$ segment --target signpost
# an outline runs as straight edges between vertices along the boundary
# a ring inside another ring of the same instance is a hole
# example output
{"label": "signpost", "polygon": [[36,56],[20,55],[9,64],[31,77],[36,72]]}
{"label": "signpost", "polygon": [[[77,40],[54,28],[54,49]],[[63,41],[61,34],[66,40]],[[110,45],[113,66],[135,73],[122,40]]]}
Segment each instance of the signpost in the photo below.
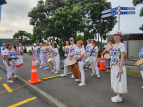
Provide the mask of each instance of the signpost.
{"label": "signpost", "polygon": [[[120,32],[120,15],[128,15],[135,14],[135,11],[119,11],[122,10],[135,10],[135,8],[133,7],[122,7],[118,6],[118,7],[106,10],[101,12],[101,14],[105,14],[100,17],[103,18],[111,16],[118,15],[118,29]],[[110,12],[115,12],[113,13],[108,13]],[[107,13],[109,14],[106,14]]]}

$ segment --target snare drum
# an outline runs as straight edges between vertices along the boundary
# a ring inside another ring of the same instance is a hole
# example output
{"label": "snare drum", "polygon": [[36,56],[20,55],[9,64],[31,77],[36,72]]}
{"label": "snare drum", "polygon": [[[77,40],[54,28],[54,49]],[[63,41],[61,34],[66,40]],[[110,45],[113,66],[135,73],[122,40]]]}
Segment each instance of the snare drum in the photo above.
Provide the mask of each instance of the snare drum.
{"label": "snare drum", "polygon": [[69,57],[65,59],[64,62],[64,66],[68,66],[68,63],[71,62],[70,58]]}
{"label": "snare drum", "polygon": [[68,63],[68,66],[70,66],[70,68],[75,78],[77,79],[81,78],[81,74],[79,70],[79,67],[76,60],[76,62],[74,61],[72,61]]}
{"label": "snare drum", "polygon": [[138,67],[139,70],[143,70],[143,59],[139,60],[134,64]]}
{"label": "snare drum", "polygon": [[56,63],[53,58],[50,58],[50,60],[49,58],[47,62],[50,67],[54,66],[55,64],[56,66]]}
{"label": "snare drum", "polygon": [[85,64],[91,64],[93,60],[92,57],[88,57],[85,61]]}
{"label": "snare drum", "polygon": [[13,61],[16,66],[16,67],[20,67],[24,65],[23,60],[21,59],[16,59],[18,60],[13,60]]}
{"label": "snare drum", "polygon": [[105,59],[111,59],[111,55],[110,57],[109,53],[106,53],[104,56]]}

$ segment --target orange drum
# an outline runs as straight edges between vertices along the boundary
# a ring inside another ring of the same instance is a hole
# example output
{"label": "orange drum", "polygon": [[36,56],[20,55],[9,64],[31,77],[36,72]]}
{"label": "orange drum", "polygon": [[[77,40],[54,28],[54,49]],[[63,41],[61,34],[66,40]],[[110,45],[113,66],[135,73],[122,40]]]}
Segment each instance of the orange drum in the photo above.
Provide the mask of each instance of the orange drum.
{"label": "orange drum", "polygon": [[79,70],[79,65],[78,67],[77,61],[72,61],[68,63],[68,66],[70,66],[70,68],[75,78],[77,79],[81,78],[81,74]]}
{"label": "orange drum", "polygon": [[105,59],[110,59],[111,57],[107,52],[104,56]]}

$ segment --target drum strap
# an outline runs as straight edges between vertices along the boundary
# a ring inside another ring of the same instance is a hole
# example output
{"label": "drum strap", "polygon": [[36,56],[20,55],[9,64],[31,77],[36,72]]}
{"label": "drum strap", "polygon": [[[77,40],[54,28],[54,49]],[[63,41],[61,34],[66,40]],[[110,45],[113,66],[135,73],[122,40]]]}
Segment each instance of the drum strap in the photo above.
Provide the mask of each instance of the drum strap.
{"label": "drum strap", "polygon": [[92,51],[90,55],[91,56],[93,52],[93,50],[95,47],[95,45],[92,49]]}

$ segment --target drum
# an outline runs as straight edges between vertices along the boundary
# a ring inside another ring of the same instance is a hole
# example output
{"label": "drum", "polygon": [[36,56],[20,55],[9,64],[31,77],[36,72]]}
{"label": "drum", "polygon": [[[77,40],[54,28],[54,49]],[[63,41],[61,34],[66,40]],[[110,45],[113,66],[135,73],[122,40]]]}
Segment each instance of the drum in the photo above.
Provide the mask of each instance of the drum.
{"label": "drum", "polygon": [[93,60],[92,57],[88,57],[85,61],[85,64],[91,64]]}
{"label": "drum", "polygon": [[18,60],[13,60],[13,61],[16,66],[16,67],[20,67],[24,65],[23,60],[21,59],[16,59]]}
{"label": "drum", "polygon": [[53,58],[50,58],[50,60],[49,58],[47,62],[50,67],[54,66],[56,63]]}
{"label": "drum", "polygon": [[139,60],[134,64],[138,67],[139,70],[143,70],[143,59]]}
{"label": "drum", "polygon": [[64,62],[64,66],[68,66],[68,63],[71,62],[70,58],[69,57],[65,59]]}
{"label": "drum", "polygon": [[106,53],[104,56],[105,59],[110,59],[112,57],[108,54],[110,53]]}
{"label": "drum", "polygon": [[77,61],[72,61],[68,63],[68,66],[70,66],[70,68],[75,78],[77,79],[81,78],[81,74],[79,70],[79,65],[78,67]]}

